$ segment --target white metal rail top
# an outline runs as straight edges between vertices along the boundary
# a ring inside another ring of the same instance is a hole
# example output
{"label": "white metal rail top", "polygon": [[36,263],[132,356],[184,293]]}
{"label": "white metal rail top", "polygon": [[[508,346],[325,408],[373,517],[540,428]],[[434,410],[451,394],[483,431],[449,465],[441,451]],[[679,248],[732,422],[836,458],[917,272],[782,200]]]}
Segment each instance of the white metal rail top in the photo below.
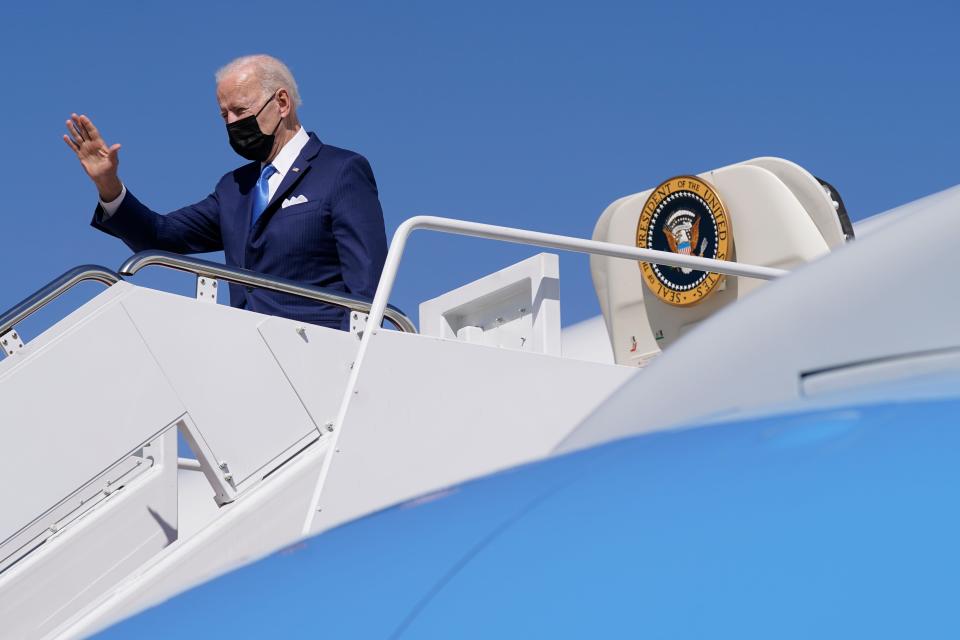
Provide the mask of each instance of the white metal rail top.
{"label": "white metal rail top", "polygon": [[382,323],[387,301],[391,293],[407,239],[417,229],[431,230],[457,235],[469,236],[569,251],[627,259],[729,275],[771,280],[787,274],[786,270],[649,249],[644,249],[612,243],[460,220],[433,216],[415,216],[404,221],[394,234],[379,284],[370,311],[368,322],[370,326],[377,327]]}
{"label": "white metal rail top", "polygon": [[[355,389],[359,373],[371,338],[382,323],[408,237],[416,230],[420,229],[569,251],[620,258],[723,274],[767,280],[772,280],[788,274],[786,270],[633,247],[618,244],[434,216],[416,216],[406,220],[399,226],[392,239],[380,281],[370,308],[367,326],[375,328],[364,333],[336,419],[334,437],[329,449],[335,452],[344,418]],[[304,524],[303,535],[309,535],[318,508],[322,489],[334,455],[328,455],[324,460],[311,503]]]}

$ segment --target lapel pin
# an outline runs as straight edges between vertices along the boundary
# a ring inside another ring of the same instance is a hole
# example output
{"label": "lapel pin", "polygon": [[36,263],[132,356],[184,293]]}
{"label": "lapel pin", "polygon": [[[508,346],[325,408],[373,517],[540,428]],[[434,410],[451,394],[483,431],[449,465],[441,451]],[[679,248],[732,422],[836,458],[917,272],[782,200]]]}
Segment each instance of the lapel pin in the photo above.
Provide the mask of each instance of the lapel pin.
{"label": "lapel pin", "polygon": [[292,169],[290,169],[294,172],[299,172],[299,168],[297,167],[292,167]]}

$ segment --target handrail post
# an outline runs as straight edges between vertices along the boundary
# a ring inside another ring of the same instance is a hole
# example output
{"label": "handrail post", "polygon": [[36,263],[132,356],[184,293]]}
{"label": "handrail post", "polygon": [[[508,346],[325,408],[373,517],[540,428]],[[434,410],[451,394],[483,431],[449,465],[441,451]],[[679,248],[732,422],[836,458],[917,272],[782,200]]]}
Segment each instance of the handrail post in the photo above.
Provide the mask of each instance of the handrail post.
{"label": "handrail post", "polygon": [[0,335],[0,349],[8,356],[13,355],[21,349],[23,348],[24,344],[21,337],[18,333],[15,327],[11,327],[10,329]]}

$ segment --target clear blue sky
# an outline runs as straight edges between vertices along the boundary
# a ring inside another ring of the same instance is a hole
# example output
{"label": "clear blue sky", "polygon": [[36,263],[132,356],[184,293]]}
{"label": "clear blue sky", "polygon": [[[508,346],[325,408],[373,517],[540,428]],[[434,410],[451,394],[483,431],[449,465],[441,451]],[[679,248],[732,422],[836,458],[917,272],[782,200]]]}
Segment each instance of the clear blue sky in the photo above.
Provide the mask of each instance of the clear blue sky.
{"label": "clear blue sky", "polygon": [[[3,194],[0,309],[7,308],[64,270],[85,262],[117,267],[129,253],[123,244],[88,227],[96,192],[61,139],[64,120],[72,110],[91,115],[110,143],[121,142],[121,177],[140,198],[161,212],[204,198],[222,174],[243,163],[229,148],[214,96],[213,71],[237,55],[267,51],[285,60],[298,78],[304,100],[300,119],[326,142],[356,150],[369,157],[379,182],[389,235],[407,216],[429,213],[589,237],[598,214],[616,197],[643,190],[674,174],[700,172],[763,154],[794,160],[839,187],[855,220],[958,183],[958,11],[953,3],[860,4],[826,3],[585,3],[452,2],[163,2],[26,3],[4,7],[0,21],[5,151],[0,156]],[[532,253],[484,241],[424,235],[411,242],[392,301],[415,316],[419,302]],[[585,257],[564,255],[560,266],[565,325],[598,313]],[[135,281],[180,291],[193,288],[188,277],[151,272]],[[66,311],[64,306],[24,326],[29,336]]]}

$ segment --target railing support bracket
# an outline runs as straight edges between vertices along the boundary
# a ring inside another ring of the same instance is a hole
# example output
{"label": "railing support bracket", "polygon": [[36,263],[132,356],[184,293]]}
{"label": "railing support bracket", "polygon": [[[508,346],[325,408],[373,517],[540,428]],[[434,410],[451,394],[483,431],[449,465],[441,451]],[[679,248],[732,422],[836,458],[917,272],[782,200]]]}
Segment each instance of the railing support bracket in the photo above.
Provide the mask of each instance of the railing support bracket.
{"label": "railing support bracket", "polygon": [[13,355],[21,349],[22,349],[24,345],[20,336],[14,326],[0,336],[0,345],[7,356]]}

